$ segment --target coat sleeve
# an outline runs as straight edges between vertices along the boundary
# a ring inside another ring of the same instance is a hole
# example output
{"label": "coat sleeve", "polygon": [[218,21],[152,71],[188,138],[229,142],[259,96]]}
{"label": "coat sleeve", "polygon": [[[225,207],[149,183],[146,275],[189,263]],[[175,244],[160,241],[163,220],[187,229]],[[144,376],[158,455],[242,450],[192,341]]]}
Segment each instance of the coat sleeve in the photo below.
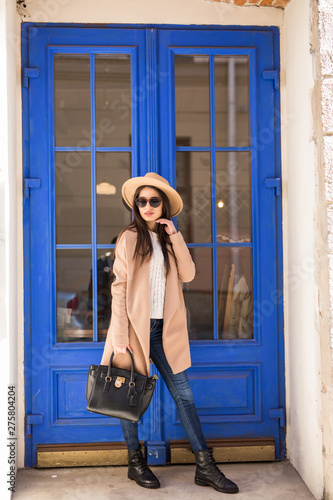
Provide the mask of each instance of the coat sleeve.
{"label": "coat sleeve", "polygon": [[196,269],[190,253],[188,248],[180,231],[170,236],[171,243],[176,257],[178,270],[179,279],[183,282],[189,282],[193,280],[196,273]]}
{"label": "coat sleeve", "polygon": [[115,276],[115,279],[111,285],[112,305],[111,318],[108,330],[103,354],[101,362],[102,365],[107,365],[113,349],[113,345],[122,344],[127,345],[129,342],[129,323],[127,314],[126,299],[127,277],[127,258],[125,236],[125,232],[115,246],[115,258],[113,266],[113,272]]}

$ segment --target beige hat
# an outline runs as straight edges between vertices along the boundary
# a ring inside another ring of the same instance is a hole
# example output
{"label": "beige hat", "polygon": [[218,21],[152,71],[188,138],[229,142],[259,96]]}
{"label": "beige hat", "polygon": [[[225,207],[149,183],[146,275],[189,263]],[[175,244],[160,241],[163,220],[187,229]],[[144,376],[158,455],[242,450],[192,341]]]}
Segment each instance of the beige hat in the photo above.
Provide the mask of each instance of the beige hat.
{"label": "beige hat", "polygon": [[144,176],[134,177],[128,180],[123,184],[122,189],[122,196],[126,204],[133,210],[133,202],[134,194],[136,190],[139,186],[149,185],[158,188],[166,194],[170,202],[171,212],[171,218],[179,214],[183,208],[183,202],[180,196],[176,190],[170,186],[169,182],[164,178],[156,173],[152,172],[148,172]]}

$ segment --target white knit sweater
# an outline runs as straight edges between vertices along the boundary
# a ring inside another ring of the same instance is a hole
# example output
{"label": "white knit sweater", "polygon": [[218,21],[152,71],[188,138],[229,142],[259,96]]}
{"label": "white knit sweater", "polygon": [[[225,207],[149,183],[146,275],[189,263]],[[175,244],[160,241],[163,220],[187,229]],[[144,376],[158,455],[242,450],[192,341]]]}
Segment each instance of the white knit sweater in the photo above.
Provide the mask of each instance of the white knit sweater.
{"label": "white knit sweater", "polygon": [[157,233],[149,230],[153,246],[153,254],[150,261],[150,318],[163,318],[164,305],[166,281],[166,272],[164,262],[164,257]]}

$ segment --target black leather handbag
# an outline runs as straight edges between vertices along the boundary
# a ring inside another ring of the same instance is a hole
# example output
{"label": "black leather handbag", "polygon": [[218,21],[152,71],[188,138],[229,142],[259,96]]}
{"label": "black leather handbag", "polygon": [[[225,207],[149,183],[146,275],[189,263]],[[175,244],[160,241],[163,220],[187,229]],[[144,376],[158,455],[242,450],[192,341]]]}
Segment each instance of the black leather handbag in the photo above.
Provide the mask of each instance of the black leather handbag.
{"label": "black leather handbag", "polygon": [[155,374],[150,377],[141,374],[135,373],[133,358],[131,353],[128,348],[127,351],[131,358],[131,371],[114,367],[112,367],[114,352],[112,353],[108,366],[100,365],[90,365],[87,379],[86,388],[87,410],[91,412],[101,414],[112,417],[138,422],[149,406],[156,385],[156,381],[159,377]]}

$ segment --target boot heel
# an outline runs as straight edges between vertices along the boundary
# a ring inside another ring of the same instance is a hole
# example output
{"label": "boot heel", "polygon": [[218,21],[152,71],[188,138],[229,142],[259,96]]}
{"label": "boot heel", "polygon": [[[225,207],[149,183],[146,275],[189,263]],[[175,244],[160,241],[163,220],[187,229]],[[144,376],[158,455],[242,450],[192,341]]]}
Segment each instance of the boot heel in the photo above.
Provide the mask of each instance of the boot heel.
{"label": "boot heel", "polygon": [[128,473],[128,477],[130,480],[134,480],[134,479],[130,473],[129,471]]}

